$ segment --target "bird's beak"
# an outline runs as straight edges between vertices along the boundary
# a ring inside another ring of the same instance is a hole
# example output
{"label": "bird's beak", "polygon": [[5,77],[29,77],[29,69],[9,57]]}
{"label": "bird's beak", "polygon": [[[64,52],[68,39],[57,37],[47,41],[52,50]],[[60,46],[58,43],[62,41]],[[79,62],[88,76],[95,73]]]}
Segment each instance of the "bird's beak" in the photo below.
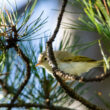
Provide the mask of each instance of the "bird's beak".
{"label": "bird's beak", "polygon": [[39,63],[38,63],[34,66],[39,66],[41,64]]}

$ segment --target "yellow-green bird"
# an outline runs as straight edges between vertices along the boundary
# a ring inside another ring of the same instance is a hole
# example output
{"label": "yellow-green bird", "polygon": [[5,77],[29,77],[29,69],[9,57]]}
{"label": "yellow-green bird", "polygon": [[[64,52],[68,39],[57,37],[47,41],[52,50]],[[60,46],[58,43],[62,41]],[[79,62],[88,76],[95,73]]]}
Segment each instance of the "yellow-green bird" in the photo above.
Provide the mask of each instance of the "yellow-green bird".
{"label": "yellow-green bird", "polygon": [[[75,75],[79,75],[79,76],[84,73],[89,71],[91,69],[95,67],[96,67],[100,66],[103,62],[103,60],[99,60],[97,61],[93,59],[83,56],[76,56],[72,53],[71,53],[64,51],[54,51],[54,53],[58,66],[58,67],[60,70],[65,72],[66,73],[72,74]],[[52,73],[52,69],[50,65],[48,63],[46,52],[44,52],[40,54],[38,58],[38,64],[37,62],[36,66],[40,66],[46,69],[48,73],[52,74],[50,73]]]}

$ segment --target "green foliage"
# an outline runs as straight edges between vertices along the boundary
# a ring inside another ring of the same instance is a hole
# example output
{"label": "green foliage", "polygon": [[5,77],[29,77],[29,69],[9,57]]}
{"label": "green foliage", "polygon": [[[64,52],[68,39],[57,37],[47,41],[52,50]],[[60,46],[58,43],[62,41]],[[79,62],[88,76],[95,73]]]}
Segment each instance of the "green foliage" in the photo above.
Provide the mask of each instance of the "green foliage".
{"label": "green foliage", "polygon": [[[93,46],[98,43],[98,40],[96,40],[84,43],[80,43],[81,39],[80,40],[80,36],[75,35],[75,36],[72,35],[72,33],[65,30],[64,31],[62,37],[63,35],[63,37],[61,41],[59,46],[59,50],[65,51],[69,51],[72,52],[77,55],[78,54],[85,51],[87,49],[92,46]],[[71,41],[71,39],[74,37],[74,39],[71,45],[69,45]]]}
{"label": "green foliage", "polygon": [[74,24],[69,25],[69,28],[76,29],[91,31],[93,31],[97,32],[102,36],[108,38],[106,39],[110,39],[110,20],[109,11],[110,5],[108,4],[110,4],[109,0],[107,0],[106,5],[100,0],[76,0],[81,4],[83,11],[84,9],[85,14],[81,14],[81,17],[79,17],[79,21],[81,22],[77,22],[75,23],[74,21]]}
{"label": "green foliage", "polygon": [[[34,49],[36,48],[33,48],[31,43],[28,44],[28,45],[25,43],[20,43],[20,41],[29,40],[30,40],[34,37],[37,37],[37,33],[42,27],[46,22],[47,18],[43,20],[41,20],[41,18],[43,14],[43,11],[39,17],[29,24],[29,21],[32,15],[32,14],[37,2],[37,0],[35,0],[31,6],[29,1],[28,5],[26,7],[24,12],[19,15],[17,9],[17,5],[16,7],[16,11],[14,12],[13,8],[10,6],[12,12],[9,12],[6,8],[3,12],[2,8],[0,11],[1,16],[0,17],[0,81],[4,82],[2,83],[0,82],[1,85],[0,88],[1,91],[4,91],[4,96],[0,101],[2,103],[8,103],[16,93],[18,90],[18,89],[23,82],[26,76],[26,67],[25,63],[21,57],[19,57],[19,56],[14,49],[10,47],[9,51],[7,48],[12,42],[12,46],[13,48],[13,42],[20,46],[23,50],[23,53],[29,57],[31,67],[31,71],[32,75],[28,84],[22,92],[20,96],[18,97],[17,102],[21,103],[28,102],[33,103],[31,102],[41,103],[44,99],[45,101],[45,97],[41,97],[41,96],[43,93],[42,90],[42,85],[40,88],[40,82],[44,76],[37,73],[41,72],[41,70],[37,70],[35,66],[35,63],[37,63],[36,52],[39,51]],[[39,91],[41,91],[42,94],[39,94],[40,93]],[[46,73],[44,72],[43,72],[44,74]],[[39,100],[36,99],[40,98],[39,99]],[[19,40],[19,44],[18,42]]]}
{"label": "green foliage", "polygon": [[10,5],[10,7],[12,11],[13,12],[9,12],[6,8],[5,11],[5,13],[1,8],[0,11],[1,14],[0,19],[1,20],[0,25],[1,29],[0,30],[0,37],[1,35],[0,39],[2,40],[0,40],[2,43],[4,38],[4,42],[5,41],[10,38],[14,39],[14,37],[15,33],[14,35],[11,33],[16,32],[17,32],[16,37],[17,41],[29,40],[38,36],[39,34],[36,33],[42,28],[42,27],[46,22],[47,18],[46,18],[42,20],[41,19],[41,18],[43,14],[43,11],[40,15],[40,16],[30,23],[29,24],[30,20],[30,19],[32,15],[37,2],[37,0],[34,1],[32,6],[30,6],[30,2],[29,1],[26,7],[22,13],[18,14],[17,8],[16,6],[16,11],[14,12],[12,7]]}

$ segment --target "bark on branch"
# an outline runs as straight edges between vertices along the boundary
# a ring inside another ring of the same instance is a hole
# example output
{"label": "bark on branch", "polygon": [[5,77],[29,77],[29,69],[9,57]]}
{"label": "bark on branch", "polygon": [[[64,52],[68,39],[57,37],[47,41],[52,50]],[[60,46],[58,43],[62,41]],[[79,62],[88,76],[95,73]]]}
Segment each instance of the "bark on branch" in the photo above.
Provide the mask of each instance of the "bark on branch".
{"label": "bark on branch", "polygon": [[52,44],[59,30],[63,15],[66,5],[68,0],[63,0],[63,3],[60,14],[59,15],[57,25],[54,32],[52,36],[47,43],[47,54],[50,66],[52,67],[53,73],[57,80],[65,91],[70,97],[75,99],[79,101],[83,104],[90,109],[95,110],[103,110],[103,109],[91,103],[77,94],[75,91],[65,84],[67,83],[63,82],[65,81],[63,80],[58,76],[57,71],[58,69],[59,71],[56,60],[55,59],[53,51]]}
{"label": "bark on branch", "polygon": [[[27,71],[24,81],[19,88],[17,92],[11,101],[11,104],[15,104],[14,103],[24,88],[28,82],[30,78],[31,74],[30,70],[31,71],[30,65],[28,64],[30,64],[29,59],[26,55],[25,57],[25,55],[21,49],[17,46],[14,46],[14,47],[16,51],[21,57],[24,61],[25,62]],[[8,110],[12,109],[10,108],[10,106]]]}

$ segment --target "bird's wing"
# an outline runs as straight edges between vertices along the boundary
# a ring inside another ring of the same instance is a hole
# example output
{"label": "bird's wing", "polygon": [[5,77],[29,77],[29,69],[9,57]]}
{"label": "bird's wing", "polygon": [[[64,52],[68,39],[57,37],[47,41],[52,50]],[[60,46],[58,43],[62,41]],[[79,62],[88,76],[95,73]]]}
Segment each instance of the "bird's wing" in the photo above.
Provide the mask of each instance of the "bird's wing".
{"label": "bird's wing", "polygon": [[96,60],[83,56],[72,56],[74,57],[70,57],[66,58],[66,56],[63,60],[63,61],[68,62],[68,61],[81,62],[95,62]]}
{"label": "bird's wing", "polygon": [[56,53],[55,51],[55,56],[57,56],[60,61],[65,62],[71,61],[78,62],[95,62],[96,60],[83,56],[76,56],[72,53],[71,53],[64,51],[57,51]]}

